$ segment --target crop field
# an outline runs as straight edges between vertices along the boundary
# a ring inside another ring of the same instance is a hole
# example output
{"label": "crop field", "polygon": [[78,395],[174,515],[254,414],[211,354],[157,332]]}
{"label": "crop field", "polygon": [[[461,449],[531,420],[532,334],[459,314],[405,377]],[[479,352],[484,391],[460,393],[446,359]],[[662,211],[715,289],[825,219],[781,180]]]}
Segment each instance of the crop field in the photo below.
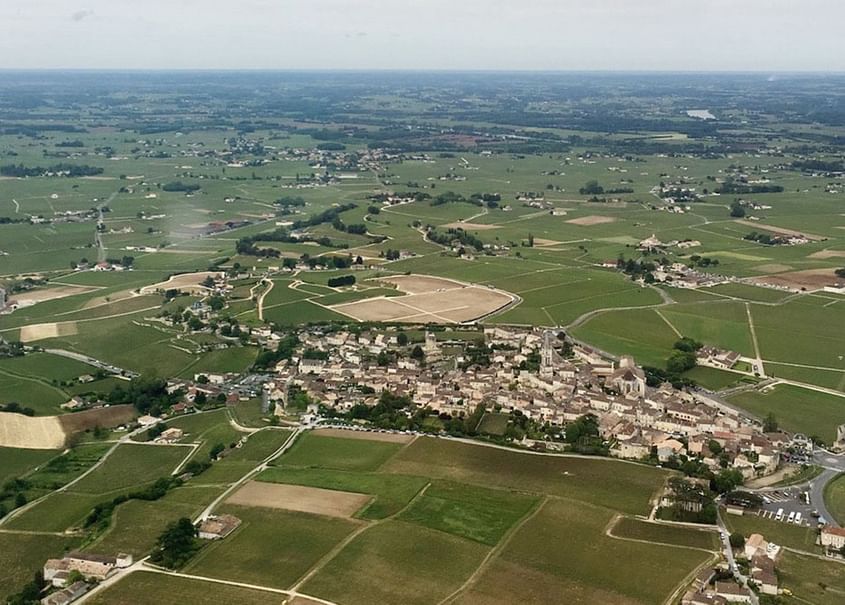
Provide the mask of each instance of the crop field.
{"label": "crop field", "polygon": [[0,446],[14,448],[49,449],[60,449],[64,445],[66,438],[65,432],[58,418],[54,416],[46,417],[32,417],[14,413],[0,413]]}
{"label": "crop field", "polygon": [[0,447],[0,484],[5,483],[6,480],[23,475],[54,457],[60,452],[56,450],[41,450]]}
{"label": "crop field", "polygon": [[331,517],[350,518],[371,500],[368,495],[309,487],[252,481],[247,483],[226,500],[227,504],[278,509],[308,513]]}
{"label": "crop field", "polygon": [[538,503],[538,497],[519,493],[444,482],[437,482],[432,484],[397,518],[494,547],[514,525]]}
{"label": "crop field", "polygon": [[170,474],[187,455],[191,451],[187,448],[172,446],[152,446],[128,444],[122,444],[100,467],[72,487],[74,491],[80,493],[100,494],[129,487],[136,487]]}
{"label": "crop field", "polygon": [[[363,494],[373,497],[372,502],[357,513],[359,518],[372,520],[383,519],[399,512],[423,489],[428,482],[426,478],[400,475],[342,471],[318,468],[309,469],[276,466],[266,470],[257,477],[259,481],[300,485]],[[286,462],[286,456],[281,461]]]}
{"label": "crop field", "polygon": [[[502,553],[471,585],[466,593],[457,599],[457,603],[545,603],[551,593],[562,602],[607,603],[658,603],[665,599],[690,571],[710,559],[712,555],[696,550],[653,544],[645,544],[613,539],[604,535],[603,530],[610,519],[610,511],[567,500],[550,500],[519,529]],[[623,569],[630,566],[631,573],[624,572],[608,574],[605,565],[606,560],[618,561]],[[567,535],[566,548],[548,537]]]}
{"label": "crop field", "polygon": [[389,472],[446,479],[484,486],[495,486],[503,488],[568,497],[634,514],[644,514],[648,512],[650,500],[667,475],[661,471],[633,464],[625,464],[623,474],[618,465],[608,461],[537,455],[449,441],[418,439],[396,456],[381,470]]}
{"label": "crop field", "polygon": [[684,547],[703,549],[714,552],[718,552],[720,548],[718,533],[714,529],[698,530],[689,528],[646,522],[638,519],[622,517],[610,530],[611,534],[616,537]]}
{"label": "crop field", "polygon": [[132,574],[89,600],[92,605],[180,605],[184,603],[190,603],[198,605],[219,605],[223,603],[237,603],[241,605],[282,605],[287,602],[285,596],[264,591],[186,578],[176,577],[158,573],[140,571]]}
{"label": "crop field", "polygon": [[323,436],[318,432],[304,434],[280,461],[286,466],[301,467],[320,467],[338,470],[375,471],[401,448],[401,444],[386,442]]}
{"label": "crop field", "polygon": [[458,588],[480,563],[488,549],[477,543],[401,521],[388,521],[359,535],[302,587],[309,594],[354,605],[374,602],[419,604],[436,603]]}
{"label": "crop field", "polygon": [[490,314],[516,300],[507,293],[487,288],[463,284],[443,279],[412,275],[381,280],[395,284],[406,295],[367,299],[362,301],[332,305],[331,309],[361,321],[372,322],[440,323],[457,323],[468,322]]}
{"label": "crop field", "polygon": [[773,413],[784,428],[809,435],[816,435],[827,442],[832,442],[835,438],[836,426],[841,423],[842,416],[845,411],[845,398],[789,385],[781,384],[762,392],[754,391],[743,392],[729,398],[730,402],[760,417],[765,417],[769,412]]}
{"label": "crop field", "polygon": [[48,558],[61,556],[65,551],[77,546],[77,540],[70,537],[11,534],[0,534],[0,598],[5,601],[6,597],[18,591],[23,585],[31,580],[35,570],[40,569],[44,562]]}
{"label": "crop field", "polygon": [[323,556],[358,526],[352,521],[268,508],[227,505],[221,510],[237,516],[243,523],[232,535],[221,541],[207,546],[184,570],[189,573],[286,589],[299,578]]}

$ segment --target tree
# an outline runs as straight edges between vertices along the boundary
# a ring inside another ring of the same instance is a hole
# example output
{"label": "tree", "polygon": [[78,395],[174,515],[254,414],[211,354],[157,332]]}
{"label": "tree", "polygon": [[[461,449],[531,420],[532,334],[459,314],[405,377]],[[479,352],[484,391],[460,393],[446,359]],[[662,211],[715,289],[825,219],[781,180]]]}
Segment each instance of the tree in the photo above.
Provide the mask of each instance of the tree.
{"label": "tree", "polygon": [[418,361],[422,361],[425,356],[423,349],[419,345],[415,345],[411,352],[411,357]]}
{"label": "tree", "polygon": [[221,310],[225,305],[224,298],[218,295],[214,296],[210,297],[208,302],[209,306],[212,310],[217,311]]}
{"label": "tree", "polygon": [[183,517],[178,520],[169,524],[157,540],[157,549],[151,556],[152,561],[172,569],[180,567],[191,557],[197,548],[196,539],[198,531],[189,518]]}
{"label": "tree", "polygon": [[768,433],[769,432],[776,432],[779,430],[779,426],[776,417],[773,412],[769,412],[763,422],[763,431]]}
{"label": "tree", "polygon": [[735,549],[740,549],[744,547],[745,543],[745,539],[742,533],[736,532],[732,532],[729,537],[729,542],[731,546]]}
{"label": "tree", "polygon": [[726,493],[732,491],[744,481],[741,472],[736,469],[724,469],[717,474],[711,481],[711,486],[713,490],[719,493]]}
{"label": "tree", "polygon": [[225,449],[224,444],[220,443],[216,443],[211,449],[209,453],[209,458],[213,460],[217,458]]}
{"label": "tree", "polygon": [[730,208],[730,216],[736,218],[742,218],[746,216],[746,211],[742,204],[736,199],[732,204]]}
{"label": "tree", "polygon": [[406,333],[404,332],[399,332],[397,336],[397,345],[405,347],[408,343],[409,339]]}
{"label": "tree", "polygon": [[839,277],[845,278],[845,268],[840,268],[835,270],[835,275],[837,275]]}

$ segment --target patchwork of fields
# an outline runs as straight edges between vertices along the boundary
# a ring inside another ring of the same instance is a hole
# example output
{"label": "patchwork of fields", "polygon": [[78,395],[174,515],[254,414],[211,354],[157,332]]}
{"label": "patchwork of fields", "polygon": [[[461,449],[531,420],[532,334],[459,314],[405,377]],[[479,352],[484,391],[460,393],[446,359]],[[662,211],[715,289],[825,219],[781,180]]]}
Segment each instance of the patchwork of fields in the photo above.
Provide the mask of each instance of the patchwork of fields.
{"label": "patchwork of fields", "polygon": [[[397,603],[545,603],[549,593],[568,601],[636,603],[659,603],[674,593],[691,571],[713,559],[718,547],[714,532],[635,521],[631,515],[645,514],[668,474],[657,469],[609,460],[549,457],[424,437],[405,443],[368,439],[366,432],[347,439],[340,430],[327,434],[308,432],[267,470],[235,492],[219,510],[241,518],[243,524],[228,537],[205,546],[181,571],[185,578],[163,577],[143,572],[132,574],[96,597],[96,603],[123,603],[130,586],[153,585],[160,603],[177,603],[176,598],[157,586],[174,585],[173,595],[183,595],[199,582],[238,582],[265,589],[270,600],[277,594],[295,594],[305,604],[308,596],[340,604]],[[619,574],[608,584],[599,564],[609,553],[618,561],[637,561],[637,574]],[[516,582],[516,578],[531,578],[528,584]],[[170,502],[156,515],[173,509]]]}

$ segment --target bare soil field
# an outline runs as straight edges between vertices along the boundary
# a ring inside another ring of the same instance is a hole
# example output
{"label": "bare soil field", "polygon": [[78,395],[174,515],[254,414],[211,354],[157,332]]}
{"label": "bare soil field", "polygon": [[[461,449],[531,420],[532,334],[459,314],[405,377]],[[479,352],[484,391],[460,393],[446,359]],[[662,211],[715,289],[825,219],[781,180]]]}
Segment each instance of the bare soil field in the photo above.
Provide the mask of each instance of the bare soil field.
{"label": "bare soil field", "polygon": [[75,321],[69,321],[68,322],[35,324],[24,326],[20,329],[20,337],[21,342],[30,342],[44,339],[75,335],[79,332]]}
{"label": "bare soil field", "polygon": [[780,273],[792,270],[795,268],[792,266],[783,264],[775,263],[768,263],[770,264],[765,264],[754,267],[754,270],[763,273]]}
{"label": "bare soil field", "polygon": [[838,258],[845,257],[845,250],[822,250],[811,254],[806,258],[815,259],[821,259],[821,260],[833,258]]}
{"label": "bare soil field", "polygon": [[84,286],[63,285],[63,286],[40,289],[35,289],[10,295],[10,300],[16,302],[21,306],[29,306],[37,303],[66,297],[79,294],[83,294],[97,290],[99,288]]}
{"label": "bare soil field", "polygon": [[66,414],[58,417],[65,432],[69,434],[94,428],[98,426],[104,428],[112,428],[129,422],[137,416],[134,406],[127,404],[125,405],[116,405]]}
{"label": "bare soil field", "polygon": [[228,498],[226,503],[245,506],[282,509],[341,518],[350,518],[373,498],[369,495],[294,485],[250,481]]}
{"label": "bare soil field", "polygon": [[534,238],[534,247],[543,247],[554,246],[558,245],[563,244],[563,242],[554,240],[539,238]]}
{"label": "bare soil field", "polygon": [[314,436],[334,437],[374,441],[400,443],[408,443],[415,437],[412,435],[407,435],[392,433],[381,433],[369,431],[348,430],[338,429],[318,429],[314,431]]}
{"label": "bare soil field", "polygon": [[7,447],[31,449],[61,449],[65,445],[66,435],[61,423],[57,417],[32,417],[14,413],[0,413],[0,446]]}
{"label": "bare soil field", "polygon": [[748,280],[753,283],[786,287],[795,290],[801,290],[802,288],[809,291],[818,290],[826,286],[844,282],[845,280],[836,276],[833,269],[812,269],[764,276]]}
{"label": "bare soil field", "polygon": [[802,236],[808,239],[818,241],[826,239],[825,237],[805,232],[788,229],[748,220],[736,220],[735,223],[760,230],[764,230],[778,235],[791,236]]}
{"label": "bare soil field", "polygon": [[589,215],[582,217],[576,218],[565,221],[566,223],[584,226],[590,226],[603,224],[616,222],[617,218],[598,215]]}
{"label": "bare soil field", "polygon": [[499,229],[501,225],[489,224],[483,224],[463,222],[460,221],[442,225],[445,228],[449,228],[462,229],[466,231],[481,231]]}
{"label": "bare soil field", "polygon": [[334,305],[328,308],[360,321],[372,321],[422,323],[459,323],[468,322],[490,314],[510,304],[514,299],[512,295],[482,286],[469,285],[451,280],[426,276],[411,275],[394,277],[380,280],[393,284],[407,295],[395,297],[378,297],[350,303]]}
{"label": "bare soil field", "polygon": [[190,292],[195,291],[202,294],[207,293],[208,289],[200,285],[208,276],[216,277],[221,274],[217,272],[198,272],[194,273],[188,273],[171,276],[168,280],[147,286],[141,288],[141,294],[147,294],[170,289],[177,289]]}

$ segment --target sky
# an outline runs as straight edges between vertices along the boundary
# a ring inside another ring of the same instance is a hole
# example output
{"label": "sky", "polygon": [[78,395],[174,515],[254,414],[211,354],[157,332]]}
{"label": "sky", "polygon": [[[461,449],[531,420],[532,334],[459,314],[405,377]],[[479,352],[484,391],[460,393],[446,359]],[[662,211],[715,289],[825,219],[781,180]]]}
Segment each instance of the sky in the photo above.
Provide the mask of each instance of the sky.
{"label": "sky", "polygon": [[318,69],[484,70],[737,71],[845,71],[845,37],[840,30],[845,18],[845,2],[835,0],[234,0],[0,0],[0,68],[151,69]]}

